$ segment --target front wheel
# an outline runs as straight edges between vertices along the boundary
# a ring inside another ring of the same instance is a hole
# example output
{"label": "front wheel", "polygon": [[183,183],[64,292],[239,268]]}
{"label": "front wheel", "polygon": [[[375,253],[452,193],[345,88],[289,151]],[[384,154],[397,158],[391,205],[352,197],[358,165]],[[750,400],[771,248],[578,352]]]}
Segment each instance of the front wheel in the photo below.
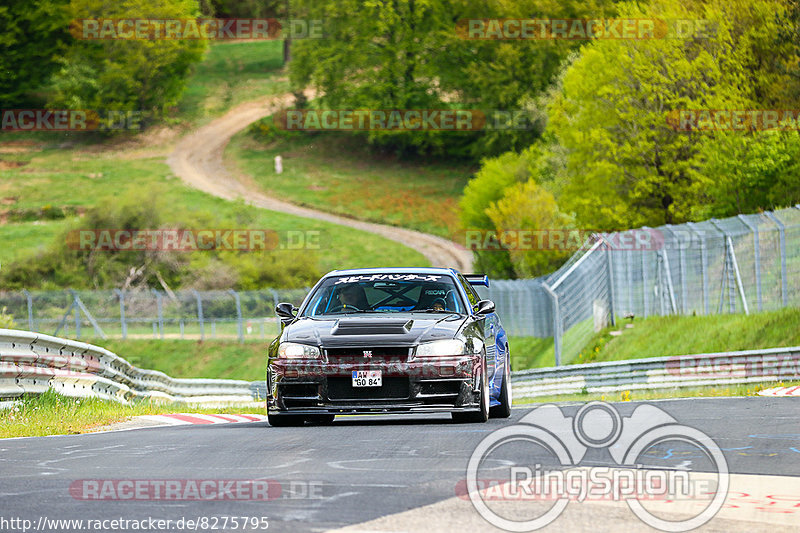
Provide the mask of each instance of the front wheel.
{"label": "front wheel", "polygon": [[489,417],[489,405],[490,399],[489,394],[488,379],[486,371],[485,360],[481,372],[480,408],[476,411],[462,412],[455,412],[451,413],[453,421],[459,423],[483,423],[487,421]]}
{"label": "front wheel", "polygon": [[491,407],[489,414],[491,418],[508,418],[511,414],[512,395],[511,384],[510,354],[507,355],[499,399],[500,405]]}

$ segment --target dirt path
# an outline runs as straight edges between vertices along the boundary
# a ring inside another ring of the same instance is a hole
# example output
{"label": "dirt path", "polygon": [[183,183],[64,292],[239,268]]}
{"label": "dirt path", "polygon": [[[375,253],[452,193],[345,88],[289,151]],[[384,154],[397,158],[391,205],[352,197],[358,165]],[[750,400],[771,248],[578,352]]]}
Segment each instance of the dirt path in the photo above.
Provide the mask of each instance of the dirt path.
{"label": "dirt path", "polygon": [[223,160],[224,149],[232,136],[257,120],[272,113],[276,109],[290,104],[292,96],[287,94],[279,97],[272,97],[245,103],[236,107],[223,116],[213,121],[181,139],[167,161],[173,172],[189,185],[221,198],[230,199],[242,198],[249,204],[270,210],[307,218],[325,221],[373,233],[395,241],[419,251],[435,266],[453,267],[463,272],[472,272],[472,255],[470,251],[444,238],[408,229],[356,220],[296,205],[263,194],[255,184],[244,183],[232,175],[225,167]]}

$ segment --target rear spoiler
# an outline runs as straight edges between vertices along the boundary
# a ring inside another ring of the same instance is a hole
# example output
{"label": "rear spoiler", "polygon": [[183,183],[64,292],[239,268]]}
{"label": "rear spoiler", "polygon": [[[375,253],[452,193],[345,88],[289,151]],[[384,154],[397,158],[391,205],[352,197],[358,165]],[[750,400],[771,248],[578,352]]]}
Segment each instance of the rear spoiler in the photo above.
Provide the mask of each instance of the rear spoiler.
{"label": "rear spoiler", "polygon": [[488,275],[482,274],[464,274],[463,276],[471,285],[476,286],[480,285],[481,286],[489,287],[489,282]]}

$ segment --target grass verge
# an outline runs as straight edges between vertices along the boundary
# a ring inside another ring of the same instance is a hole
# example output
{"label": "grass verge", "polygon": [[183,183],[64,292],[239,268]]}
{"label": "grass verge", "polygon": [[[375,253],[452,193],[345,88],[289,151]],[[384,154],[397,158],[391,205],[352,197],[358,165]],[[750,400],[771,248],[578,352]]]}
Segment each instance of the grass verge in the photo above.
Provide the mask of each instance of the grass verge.
{"label": "grass verge", "polygon": [[544,403],[584,403],[592,401],[620,402],[635,401],[642,401],[662,399],[712,397],[737,397],[758,396],[759,391],[775,387],[790,387],[800,385],[800,381],[780,382],[771,381],[758,384],[725,385],[717,386],[693,387],[627,391],[614,392],[544,396],[532,398],[514,398],[514,406],[520,406]]}
{"label": "grass verge", "polygon": [[173,377],[186,378],[205,378],[238,379],[250,381],[263,380],[265,376],[267,349],[270,340],[260,341],[251,341],[240,344],[233,342],[218,341],[154,340],[117,340],[101,341],[104,347],[122,357],[138,367],[161,371]]}
{"label": "grass verge", "polygon": [[[618,318],[616,327],[608,328],[594,335],[577,356],[566,364],[575,364],[666,356],[800,346],[800,308],[788,308],[780,310],[760,313],[727,315],[654,317],[636,320],[631,328],[628,321]],[[555,366],[553,338],[513,337],[508,340],[512,355],[512,368],[516,370]],[[570,343],[570,331],[565,336],[565,343]]]}
{"label": "grass verge", "polygon": [[257,413],[258,409],[230,407],[215,409],[202,409],[179,404],[160,404],[141,402],[129,406],[95,398],[75,398],[65,397],[50,390],[44,394],[33,396],[23,396],[10,407],[0,410],[0,438],[72,434],[86,433],[105,425],[123,421],[134,416],[180,412],[193,413]]}

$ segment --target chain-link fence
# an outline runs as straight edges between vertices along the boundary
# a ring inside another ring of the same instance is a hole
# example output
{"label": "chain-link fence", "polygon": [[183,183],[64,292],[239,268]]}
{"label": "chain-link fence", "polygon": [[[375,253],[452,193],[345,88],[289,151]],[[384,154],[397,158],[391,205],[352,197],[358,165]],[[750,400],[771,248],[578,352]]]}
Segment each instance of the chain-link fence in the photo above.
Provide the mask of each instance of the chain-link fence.
{"label": "chain-link fence", "polygon": [[701,222],[639,229],[603,235],[595,235],[557,271],[550,275],[533,280],[494,283],[492,287],[480,290],[482,296],[496,301],[505,325],[512,335],[526,335],[544,338],[553,337],[556,364],[573,361],[596,332],[623,317],[681,314],[747,313],[800,305],[800,205],[789,209]]}
{"label": "chain-link fence", "polygon": [[0,293],[0,305],[15,317],[18,327],[73,338],[176,339],[267,339],[276,336],[279,330],[279,322],[274,311],[277,302],[290,302],[298,306],[309,289],[270,289],[261,291],[143,291],[30,291]]}
{"label": "chain-link fence", "polygon": [[[596,332],[622,317],[682,314],[750,313],[800,305],[800,206],[778,211],[681,225],[639,229],[603,235],[595,235],[554,274],[531,280],[492,280],[490,288],[478,287],[482,297],[493,299],[509,335],[553,338],[556,365],[573,361]],[[298,305],[309,289],[268,289],[248,292],[222,291],[116,291],[0,292],[0,307],[6,307],[22,328],[76,338],[109,338],[268,339],[278,334],[280,324],[274,313],[275,304],[284,300]]]}

